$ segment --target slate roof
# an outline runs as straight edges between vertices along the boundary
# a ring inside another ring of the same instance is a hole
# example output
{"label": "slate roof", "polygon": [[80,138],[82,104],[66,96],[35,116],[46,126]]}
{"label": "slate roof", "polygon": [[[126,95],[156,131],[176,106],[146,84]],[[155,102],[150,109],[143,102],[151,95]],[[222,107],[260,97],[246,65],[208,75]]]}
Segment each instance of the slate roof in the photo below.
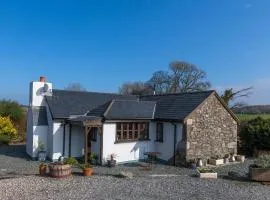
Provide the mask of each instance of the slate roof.
{"label": "slate roof", "polygon": [[33,117],[33,126],[44,126],[48,125],[47,116],[47,114],[46,107],[38,107],[34,106],[30,108],[33,110],[31,110]]}
{"label": "slate roof", "polygon": [[179,120],[183,120],[183,119],[200,105],[208,96],[214,92],[215,91],[211,90],[209,91],[197,92],[185,93],[171,94],[157,95],[145,96],[141,96],[140,99],[144,101],[155,101],[156,103],[155,119]]}
{"label": "slate roof", "polygon": [[49,96],[46,97],[51,113],[54,119],[61,118],[68,118],[72,115],[82,115],[87,114],[87,116],[103,117],[106,119],[153,119],[176,120],[182,120],[202,103],[210,95],[214,92],[213,90],[209,91],[188,93],[168,94],[161,95],[137,96],[128,96],[116,94],[89,92],[82,92],[59,90],[53,90],[53,96],[49,97]]}
{"label": "slate roof", "polygon": [[121,100],[113,100],[110,105],[106,111],[104,115],[105,119],[153,119],[155,110],[156,102],[150,101],[139,101]]}
{"label": "slate roof", "polygon": [[89,111],[90,111],[99,106],[108,102],[109,101],[116,99],[131,100],[136,100],[138,96],[127,96],[116,94],[105,93],[87,92],[68,91],[64,90],[58,90],[54,89],[52,92],[53,96],[46,96],[46,99],[48,103],[52,116],[55,119],[60,118],[67,118],[71,115],[82,115]]}

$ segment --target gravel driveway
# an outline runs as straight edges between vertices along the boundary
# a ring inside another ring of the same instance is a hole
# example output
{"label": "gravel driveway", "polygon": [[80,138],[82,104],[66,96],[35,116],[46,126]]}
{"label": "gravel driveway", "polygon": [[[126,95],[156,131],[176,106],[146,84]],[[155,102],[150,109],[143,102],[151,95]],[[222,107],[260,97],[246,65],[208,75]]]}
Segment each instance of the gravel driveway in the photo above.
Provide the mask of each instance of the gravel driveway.
{"label": "gravel driveway", "polygon": [[[203,180],[193,177],[194,171],[186,168],[174,167],[163,165],[157,165],[150,171],[141,171],[135,164],[124,165],[111,169],[104,167],[94,167],[95,175],[91,177],[83,177],[76,174],[69,178],[58,180],[59,179],[46,178],[38,176],[38,162],[29,160],[25,153],[25,148],[22,144],[8,147],[0,147],[0,200],[11,199],[246,199],[270,199],[270,187],[255,183],[243,181],[234,181],[221,178],[227,175],[229,171],[239,172],[243,177],[247,174],[249,164],[254,161],[248,160],[243,164],[235,164],[224,167],[220,167],[216,169],[221,176],[216,180]],[[120,172],[126,170],[131,172],[135,175],[133,179],[126,179],[114,177]]]}

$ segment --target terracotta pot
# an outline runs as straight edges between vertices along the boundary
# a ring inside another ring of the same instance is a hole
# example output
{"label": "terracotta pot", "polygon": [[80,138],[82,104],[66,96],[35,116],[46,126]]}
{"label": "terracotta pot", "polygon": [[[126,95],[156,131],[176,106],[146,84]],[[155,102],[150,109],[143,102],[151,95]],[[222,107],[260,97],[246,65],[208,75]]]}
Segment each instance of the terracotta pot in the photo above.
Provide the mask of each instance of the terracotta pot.
{"label": "terracotta pot", "polygon": [[91,176],[93,172],[93,168],[87,168],[83,169],[83,176]]}
{"label": "terracotta pot", "polygon": [[41,164],[39,167],[39,174],[42,176],[46,176],[47,170],[47,165]]}

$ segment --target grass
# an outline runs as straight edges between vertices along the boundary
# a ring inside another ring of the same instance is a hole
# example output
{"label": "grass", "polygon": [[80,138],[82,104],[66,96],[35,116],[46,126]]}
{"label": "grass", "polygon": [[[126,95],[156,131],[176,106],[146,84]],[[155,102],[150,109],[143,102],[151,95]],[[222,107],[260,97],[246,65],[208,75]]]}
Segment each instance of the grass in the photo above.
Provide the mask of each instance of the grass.
{"label": "grass", "polygon": [[270,114],[237,114],[238,119],[241,121],[248,121],[254,119],[258,117],[261,117],[265,119],[270,119]]}

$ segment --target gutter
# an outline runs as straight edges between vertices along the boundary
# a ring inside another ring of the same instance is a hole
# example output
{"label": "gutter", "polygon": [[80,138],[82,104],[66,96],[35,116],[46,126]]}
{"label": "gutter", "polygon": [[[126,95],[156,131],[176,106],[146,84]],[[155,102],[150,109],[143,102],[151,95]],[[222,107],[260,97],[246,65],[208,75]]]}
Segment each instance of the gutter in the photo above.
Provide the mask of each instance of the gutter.
{"label": "gutter", "polygon": [[175,167],[176,163],[176,137],[177,125],[174,123],[171,124],[174,126],[174,138],[173,143],[174,141],[173,148],[173,164]]}
{"label": "gutter", "polygon": [[64,121],[63,124],[63,150],[62,155],[64,158],[65,154],[65,143],[66,129],[66,121]]}

